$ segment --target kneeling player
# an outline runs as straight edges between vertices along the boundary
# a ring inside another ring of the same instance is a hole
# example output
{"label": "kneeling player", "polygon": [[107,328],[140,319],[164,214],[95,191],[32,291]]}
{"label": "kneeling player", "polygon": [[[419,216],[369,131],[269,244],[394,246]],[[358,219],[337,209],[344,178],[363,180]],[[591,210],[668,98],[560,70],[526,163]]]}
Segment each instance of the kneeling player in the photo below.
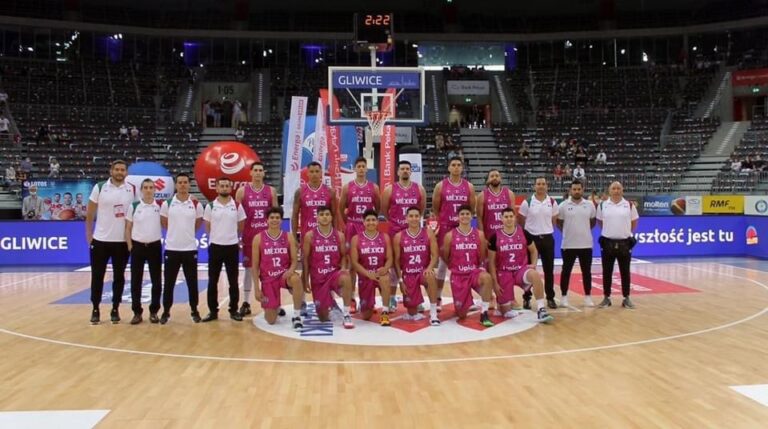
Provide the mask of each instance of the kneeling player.
{"label": "kneeling player", "polygon": [[360,282],[359,291],[361,316],[367,321],[371,318],[375,305],[376,289],[379,288],[384,306],[380,319],[381,326],[390,326],[387,304],[391,293],[389,271],[392,266],[392,250],[389,236],[378,232],[378,213],[374,210],[365,210],[363,215],[364,225],[364,231],[356,235],[352,238],[350,251],[352,268],[360,275]]}
{"label": "kneeling player", "polygon": [[321,321],[329,321],[329,309],[334,305],[333,292],[342,295],[344,306],[341,310],[343,314],[343,326],[348,329],[355,328],[348,310],[351,304],[352,286],[349,272],[347,267],[345,243],[343,234],[332,227],[333,216],[330,207],[322,206],[317,209],[317,221],[318,225],[316,229],[308,231],[303,239],[303,283],[307,284],[308,277],[318,316]]}
{"label": "kneeling player", "polygon": [[548,322],[554,319],[547,313],[543,281],[536,269],[538,253],[535,245],[527,232],[517,226],[514,210],[506,207],[502,212],[503,227],[489,240],[489,270],[493,278],[497,302],[504,317],[511,318],[516,316],[517,312],[512,309],[514,301],[514,287],[519,286],[526,292],[532,289],[538,307],[537,316],[539,322]]}
{"label": "kneeling player", "polygon": [[421,286],[426,286],[430,302],[430,324],[437,327],[441,323],[437,316],[437,282],[435,271],[439,258],[439,251],[436,238],[432,230],[420,226],[422,215],[419,207],[409,207],[406,214],[407,228],[395,234],[393,244],[396,273],[402,284],[403,301],[408,313],[407,319],[414,320],[423,320],[423,315],[418,312],[418,307],[424,302]]}
{"label": "kneeling player", "polygon": [[302,290],[301,279],[296,272],[298,262],[297,243],[293,235],[280,230],[284,211],[279,207],[272,207],[266,212],[268,229],[257,234],[252,241],[252,277],[255,283],[254,291],[256,300],[260,302],[265,314],[266,321],[270,324],[276,323],[281,302],[281,288],[287,288],[292,292],[294,309],[292,321],[293,329],[298,331],[303,328],[300,312],[303,294]]}
{"label": "kneeling player", "polygon": [[465,319],[469,310],[473,303],[472,294],[473,289],[481,296],[482,302],[481,322],[483,326],[490,327],[494,325],[488,315],[489,304],[492,287],[492,278],[482,267],[487,252],[484,234],[471,226],[472,212],[470,205],[461,205],[458,210],[459,226],[445,235],[442,250],[444,260],[448,262],[448,268],[451,273],[450,277],[453,300],[457,315],[460,320]]}

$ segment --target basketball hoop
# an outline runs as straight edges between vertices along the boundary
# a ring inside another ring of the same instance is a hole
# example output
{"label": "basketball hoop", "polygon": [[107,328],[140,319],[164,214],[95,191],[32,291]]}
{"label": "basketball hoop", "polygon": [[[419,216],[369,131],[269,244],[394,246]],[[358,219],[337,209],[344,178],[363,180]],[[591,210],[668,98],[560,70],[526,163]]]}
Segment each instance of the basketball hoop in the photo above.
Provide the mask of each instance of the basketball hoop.
{"label": "basketball hoop", "polygon": [[367,110],[363,113],[368,122],[373,137],[381,137],[383,129],[385,125],[387,120],[392,117],[392,112],[389,108],[381,111],[375,110]]}

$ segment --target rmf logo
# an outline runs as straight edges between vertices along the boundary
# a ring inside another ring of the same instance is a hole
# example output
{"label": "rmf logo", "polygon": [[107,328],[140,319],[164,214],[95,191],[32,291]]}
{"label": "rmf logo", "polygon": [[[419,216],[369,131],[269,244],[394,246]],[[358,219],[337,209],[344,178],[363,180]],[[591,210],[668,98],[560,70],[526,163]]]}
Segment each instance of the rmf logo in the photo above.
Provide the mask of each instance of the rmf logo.
{"label": "rmf logo", "polygon": [[725,199],[727,200],[711,200],[710,203],[710,208],[725,208],[730,206],[730,200]]}

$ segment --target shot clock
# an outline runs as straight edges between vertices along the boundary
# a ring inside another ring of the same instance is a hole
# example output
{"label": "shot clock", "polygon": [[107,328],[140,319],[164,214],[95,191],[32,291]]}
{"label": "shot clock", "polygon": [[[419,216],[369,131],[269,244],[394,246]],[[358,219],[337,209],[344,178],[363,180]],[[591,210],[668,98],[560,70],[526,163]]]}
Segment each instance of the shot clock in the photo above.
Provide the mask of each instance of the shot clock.
{"label": "shot clock", "polygon": [[393,34],[393,13],[356,13],[354,17],[354,40],[359,43],[376,44],[384,44],[390,42]]}

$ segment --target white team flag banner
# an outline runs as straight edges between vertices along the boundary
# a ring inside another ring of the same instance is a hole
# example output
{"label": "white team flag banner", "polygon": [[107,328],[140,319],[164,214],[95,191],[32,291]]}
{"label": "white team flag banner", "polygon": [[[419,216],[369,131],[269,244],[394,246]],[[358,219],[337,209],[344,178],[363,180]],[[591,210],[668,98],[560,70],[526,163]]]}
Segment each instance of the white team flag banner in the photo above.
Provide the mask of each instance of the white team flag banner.
{"label": "white team flag banner", "polygon": [[323,170],[325,170],[328,151],[327,140],[325,115],[326,107],[322,98],[318,98],[318,106],[316,118],[316,123],[314,135],[313,157],[313,161],[319,162]]}
{"label": "white team flag banner", "polygon": [[284,175],[284,211],[288,218],[292,211],[294,194],[300,185],[302,150],[308,98],[294,96],[291,100],[291,105],[288,132],[288,147]]}

